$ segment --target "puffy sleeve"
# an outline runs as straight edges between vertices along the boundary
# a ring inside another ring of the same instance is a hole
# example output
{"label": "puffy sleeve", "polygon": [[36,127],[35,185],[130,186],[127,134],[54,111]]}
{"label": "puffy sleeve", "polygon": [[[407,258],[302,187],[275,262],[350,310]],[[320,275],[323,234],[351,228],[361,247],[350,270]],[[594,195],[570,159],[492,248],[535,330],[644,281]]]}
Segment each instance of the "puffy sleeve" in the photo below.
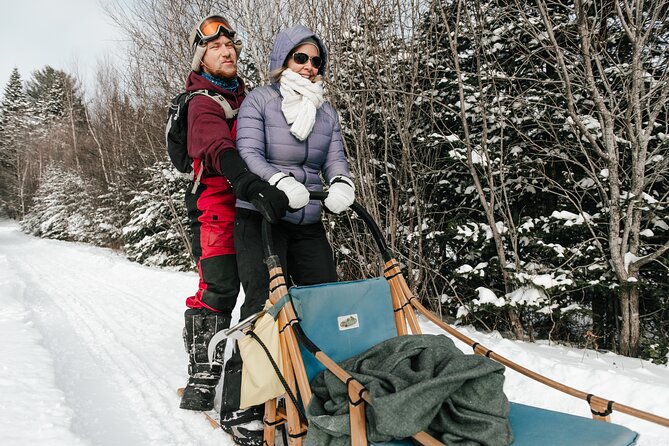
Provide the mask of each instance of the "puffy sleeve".
{"label": "puffy sleeve", "polygon": [[328,103],[324,104],[325,110],[331,117],[332,121],[332,134],[326,158],[322,168],[323,176],[327,183],[330,183],[333,177],[340,175],[351,178],[348,161],[347,161],[344,149],[340,123],[338,115],[331,105]]}
{"label": "puffy sleeve", "polygon": [[280,171],[269,163],[266,158],[265,112],[260,89],[256,89],[247,96],[240,109],[237,120],[237,148],[242,158],[246,163],[250,171],[261,177],[264,181],[268,181],[268,179]]}

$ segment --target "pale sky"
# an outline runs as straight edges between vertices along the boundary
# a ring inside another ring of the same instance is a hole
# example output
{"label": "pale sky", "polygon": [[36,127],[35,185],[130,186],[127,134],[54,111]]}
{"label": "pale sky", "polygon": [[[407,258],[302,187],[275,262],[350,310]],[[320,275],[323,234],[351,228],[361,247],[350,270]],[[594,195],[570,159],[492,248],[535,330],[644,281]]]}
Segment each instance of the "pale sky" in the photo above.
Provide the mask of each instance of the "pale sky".
{"label": "pale sky", "polygon": [[101,4],[118,3],[120,0],[0,0],[0,96],[2,96],[12,70],[16,66],[24,82],[30,78],[33,71],[48,65],[80,77],[86,88],[90,91],[96,69],[97,61],[109,57],[114,63],[121,63],[124,50],[124,36],[102,9]]}

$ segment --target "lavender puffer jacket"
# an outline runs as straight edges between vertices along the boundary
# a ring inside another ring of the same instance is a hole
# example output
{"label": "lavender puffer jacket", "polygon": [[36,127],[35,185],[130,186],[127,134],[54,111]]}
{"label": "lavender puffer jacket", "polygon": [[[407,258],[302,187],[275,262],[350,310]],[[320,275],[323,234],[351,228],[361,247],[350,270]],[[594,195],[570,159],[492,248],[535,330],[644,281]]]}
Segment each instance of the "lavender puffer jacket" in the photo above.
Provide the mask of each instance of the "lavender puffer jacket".
{"label": "lavender puffer jacket", "polygon": [[[278,84],[255,88],[247,97],[240,108],[237,123],[237,149],[251,171],[257,174],[265,181],[280,171],[292,175],[311,191],[323,191],[323,185],[320,174],[328,184],[333,177],[341,175],[351,178],[344,151],[338,115],[332,106],[326,102],[318,109],[314,126],[312,131],[305,141],[300,141],[290,133],[290,128],[281,110],[282,99]],[[321,55],[326,56],[325,47],[317,36],[306,27],[299,25],[278,34],[272,52],[270,66],[271,71],[282,66],[284,60],[297,43],[310,36],[316,38],[321,48]],[[284,217],[284,221],[297,224],[310,224],[320,220],[321,205],[320,201],[311,201],[305,208],[288,214]],[[238,199],[237,208],[255,209],[250,203]]]}

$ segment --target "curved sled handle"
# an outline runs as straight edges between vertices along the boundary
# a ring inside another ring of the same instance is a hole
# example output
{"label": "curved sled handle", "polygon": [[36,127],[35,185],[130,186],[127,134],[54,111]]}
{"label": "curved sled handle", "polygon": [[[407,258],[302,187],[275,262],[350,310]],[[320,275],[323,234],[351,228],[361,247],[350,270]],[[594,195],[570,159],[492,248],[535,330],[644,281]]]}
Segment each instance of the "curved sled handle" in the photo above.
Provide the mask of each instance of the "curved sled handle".
{"label": "curved sled handle", "polygon": [[[349,209],[353,210],[365,224],[371,233],[383,258],[386,263],[394,257],[388,248],[384,237],[380,229],[374,220],[365,208],[355,200]],[[272,232],[271,229],[272,224],[263,218],[261,230],[265,257],[267,259],[274,255],[273,250]],[[324,201],[327,197],[329,192],[321,191],[310,191],[310,200],[317,200]]]}
{"label": "curved sled handle", "polygon": [[216,362],[214,360],[216,349],[219,343],[228,338],[236,340],[242,339],[246,334],[247,331],[253,327],[254,323],[266,313],[266,311],[262,310],[261,311],[246,318],[230,328],[222,330],[215,334],[210,340],[207,348],[208,360],[210,365],[216,364],[223,365],[222,363]]}

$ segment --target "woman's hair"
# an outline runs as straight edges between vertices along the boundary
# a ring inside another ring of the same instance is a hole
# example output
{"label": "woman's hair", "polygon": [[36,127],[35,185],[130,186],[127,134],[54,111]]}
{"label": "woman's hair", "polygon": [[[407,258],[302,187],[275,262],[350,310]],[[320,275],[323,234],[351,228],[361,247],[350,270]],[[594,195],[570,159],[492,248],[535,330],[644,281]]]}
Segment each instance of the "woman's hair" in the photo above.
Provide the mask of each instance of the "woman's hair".
{"label": "woman's hair", "polygon": [[285,65],[272,71],[269,76],[270,76],[270,81],[273,83],[279,83],[283,72],[288,68]]}

